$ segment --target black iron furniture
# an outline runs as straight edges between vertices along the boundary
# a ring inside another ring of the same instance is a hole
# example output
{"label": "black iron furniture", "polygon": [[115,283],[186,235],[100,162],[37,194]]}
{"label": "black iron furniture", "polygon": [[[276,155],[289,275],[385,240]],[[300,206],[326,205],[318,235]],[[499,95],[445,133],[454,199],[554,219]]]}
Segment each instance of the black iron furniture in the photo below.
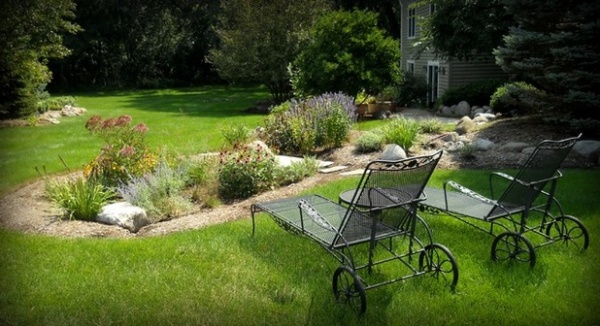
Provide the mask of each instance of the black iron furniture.
{"label": "black iron furniture", "polygon": [[[589,237],[587,229],[577,218],[564,214],[561,206],[555,195],[558,180],[562,175],[558,169],[580,136],[557,141],[548,140],[541,142],[521,165],[517,173],[513,176],[498,172],[491,173],[489,178],[490,198],[473,191],[453,181],[446,181],[442,189],[426,187],[424,191],[428,198],[420,203],[421,208],[436,214],[443,213],[454,217],[482,231],[494,236],[491,249],[492,261],[515,261],[529,263],[532,268],[536,262],[536,248],[559,242],[583,250],[588,247]],[[495,198],[499,188],[504,190]],[[526,233],[533,241],[525,237]]]}
{"label": "black iron furniture", "polygon": [[[333,273],[333,289],[335,297],[340,301],[350,303],[360,314],[366,310],[366,295],[364,291],[417,276],[429,274],[443,280],[453,289],[458,281],[458,267],[452,254],[446,247],[432,242],[431,233],[427,225],[416,213],[418,209],[417,203],[423,200],[422,191],[441,156],[441,151],[432,155],[416,157],[395,161],[373,161],[368,164],[359,182],[359,191],[355,191],[353,198],[348,205],[344,206],[318,195],[312,195],[276,200],[252,205],[252,231],[254,236],[255,228],[255,213],[266,212],[283,228],[294,233],[304,235],[314,240],[335,257],[342,265]],[[379,270],[377,283],[370,284],[356,272],[367,269],[369,277],[375,268],[383,268],[383,263],[390,263],[385,265],[387,273],[392,268],[396,274],[396,265],[408,271],[407,275],[390,279],[381,280],[381,274],[387,274]],[[417,238],[416,233],[424,235],[424,239]],[[352,204],[358,202],[362,205]]]}

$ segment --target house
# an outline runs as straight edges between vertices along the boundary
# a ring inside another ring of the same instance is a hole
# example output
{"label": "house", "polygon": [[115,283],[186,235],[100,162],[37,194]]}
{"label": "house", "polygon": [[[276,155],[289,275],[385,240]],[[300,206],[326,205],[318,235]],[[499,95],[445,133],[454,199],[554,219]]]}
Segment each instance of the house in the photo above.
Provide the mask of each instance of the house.
{"label": "house", "polygon": [[435,5],[431,4],[415,5],[418,0],[399,0],[401,7],[401,50],[402,54],[401,67],[404,72],[412,73],[416,76],[424,76],[429,86],[427,100],[430,105],[448,89],[458,87],[479,80],[504,79],[508,77],[495,62],[493,55],[479,57],[467,62],[451,58],[440,58],[429,52],[419,53],[414,44],[420,38],[419,21],[420,17],[426,17],[435,11]]}

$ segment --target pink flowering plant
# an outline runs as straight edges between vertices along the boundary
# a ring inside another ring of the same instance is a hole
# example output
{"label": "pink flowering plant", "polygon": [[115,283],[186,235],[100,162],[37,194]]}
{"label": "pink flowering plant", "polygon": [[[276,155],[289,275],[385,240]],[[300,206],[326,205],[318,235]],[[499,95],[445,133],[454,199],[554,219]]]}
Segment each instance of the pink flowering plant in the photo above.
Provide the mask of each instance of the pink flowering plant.
{"label": "pink flowering plant", "polygon": [[130,176],[139,176],[151,171],[154,167],[157,161],[156,156],[148,150],[145,140],[145,136],[148,131],[148,127],[142,123],[132,126],[132,118],[128,115],[122,115],[117,118],[112,118],[104,119],[98,115],[89,118],[85,126],[88,131],[103,140],[104,144],[99,155],[86,166],[85,170],[85,174],[88,178],[101,183],[106,186],[113,187],[127,181]]}
{"label": "pink flowering plant", "polygon": [[243,199],[266,190],[270,189],[275,186],[275,181],[274,172],[276,168],[276,164],[275,157],[260,147],[255,147],[244,145],[236,145],[232,151],[225,151],[220,153],[220,158],[218,188],[219,195],[223,200]]}

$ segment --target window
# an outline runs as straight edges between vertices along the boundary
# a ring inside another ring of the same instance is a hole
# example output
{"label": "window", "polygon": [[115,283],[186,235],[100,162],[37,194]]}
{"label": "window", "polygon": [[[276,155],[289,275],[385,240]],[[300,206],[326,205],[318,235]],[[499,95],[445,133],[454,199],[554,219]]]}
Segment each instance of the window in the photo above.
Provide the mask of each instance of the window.
{"label": "window", "polygon": [[414,38],[416,35],[416,8],[412,7],[414,8],[409,8],[408,13],[408,38]]}
{"label": "window", "polygon": [[434,13],[436,10],[436,4],[430,4],[430,6],[429,11],[430,15]]}
{"label": "window", "polygon": [[415,66],[415,62],[414,60],[410,60],[408,61],[407,62],[407,67],[406,72],[412,75],[414,75]]}

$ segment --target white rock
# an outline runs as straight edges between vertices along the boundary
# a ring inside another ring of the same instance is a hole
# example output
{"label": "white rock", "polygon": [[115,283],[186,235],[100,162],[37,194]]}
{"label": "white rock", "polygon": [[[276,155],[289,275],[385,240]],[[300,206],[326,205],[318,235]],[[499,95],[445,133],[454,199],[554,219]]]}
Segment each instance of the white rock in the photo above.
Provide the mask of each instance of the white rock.
{"label": "white rock", "polygon": [[500,145],[497,150],[499,151],[508,152],[513,152],[517,153],[521,152],[526,148],[530,147],[531,145],[527,143],[521,142],[507,142],[507,143]]}
{"label": "white rock", "polygon": [[127,202],[118,202],[104,206],[96,218],[97,222],[103,223],[111,225],[116,225],[135,233],[145,226],[151,224],[151,220],[147,216],[145,210],[139,207],[132,205]]}
{"label": "white rock", "polygon": [[405,150],[400,146],[396,144],[389,144],[387,145],[386,145],[383,152],[380,157],[380,159],[385,160],[390,160],[394,161],[407,158],[407,156]]}

